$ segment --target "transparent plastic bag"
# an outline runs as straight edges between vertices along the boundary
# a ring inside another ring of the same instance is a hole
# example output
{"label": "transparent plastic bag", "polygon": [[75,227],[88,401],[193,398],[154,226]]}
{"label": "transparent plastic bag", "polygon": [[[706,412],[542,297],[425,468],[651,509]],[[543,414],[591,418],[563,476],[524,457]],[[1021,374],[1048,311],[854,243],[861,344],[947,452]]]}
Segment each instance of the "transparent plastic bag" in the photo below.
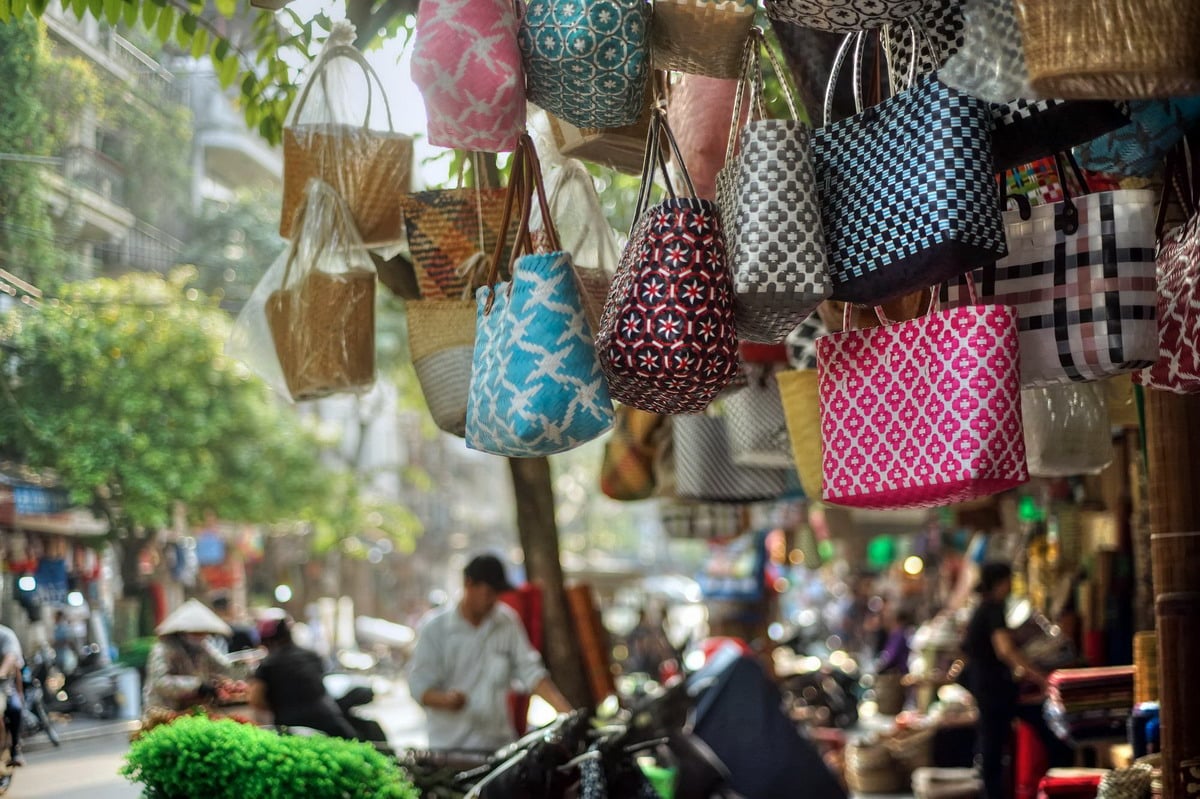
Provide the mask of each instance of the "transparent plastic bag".
{"label": "transparent plastic bag", "polygon": [[1107,390],[1102,382],[1065,384],[1022,390],[1022,410],[1027,457],[1030,475],[1038,477],[1061,477],[1100,473],[1113,459],[1112,437],[1107,401]]}
{"label": "transparent plastic bag", "polygon": [[413,154],[413,137],[395,131],[390,105],[382,81],[360,52],[353,48],[354,28],[346,22],[336,22],[322,53],[311,66],[299,96],[290,111],[283,135],[284,165],[283,203],[280,230],[282,237],[291,238],[297,226],[295,221],[310,178],[317,178],[329,184],[348,204],[359,234],[366,246],[381,247],[404,241],[400,197],[410,191]]}
{"label": "transparent plastic bag", "polygon": [[374,383],[376,270],[354,226],[349,208],[330,185],[313,178],[307,186],[304,204],[297,215],[297,235],[259,282],[237,319],[225,353],[243,361],[275,390],[295,401],[314,399],[340,392],[366,392]]}
{"label": "transparent plastic bag", "polygon": [[965,23],[965,41],[960,50],[949,58],[937,75],[941,81],[954,88],[993,103],[1006,103],[1015,99],[1040,99],[1031,86],[1025,61],[1024,46],[1013,0],[964,0],[962,12]]}

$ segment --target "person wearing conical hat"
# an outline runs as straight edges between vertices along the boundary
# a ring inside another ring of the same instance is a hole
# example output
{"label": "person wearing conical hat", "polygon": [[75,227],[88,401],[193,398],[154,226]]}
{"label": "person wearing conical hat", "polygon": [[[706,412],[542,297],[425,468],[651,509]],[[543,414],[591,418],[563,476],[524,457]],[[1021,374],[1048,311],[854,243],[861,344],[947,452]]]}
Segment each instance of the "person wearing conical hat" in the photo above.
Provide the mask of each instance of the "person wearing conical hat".
{"label": "person wearing conical hat", "polygon": [[155,630],[158,638],[149,655],[143,708],[147,712],[154,708],[181,711],[207,702],[215,698],[217,685],[230,677],[231,664],[212,642],[213,636],[229,636],[231,628],[199,600],[191,599],[170,614]]}

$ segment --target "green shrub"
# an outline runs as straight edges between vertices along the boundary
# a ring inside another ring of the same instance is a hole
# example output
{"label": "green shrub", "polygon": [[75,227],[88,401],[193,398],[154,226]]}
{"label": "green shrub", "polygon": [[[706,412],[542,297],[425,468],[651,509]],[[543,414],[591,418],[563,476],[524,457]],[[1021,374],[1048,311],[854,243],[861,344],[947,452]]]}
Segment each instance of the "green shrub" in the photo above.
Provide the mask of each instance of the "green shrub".
{"label": "green shrub", "polygon": [[420,795],[397,765],[370,745],[333,738],[280,736],[272,732],[230,720],[213,720],[203,716],[188,716],[155,728],[132,744],[121,773],[131,781],[143,784],[146,799],[379,799],[418,799]]}
{"label": "green shrub", "polygon": [[150,652],[157,639],[154,635],[133,639],[120,645],[117,659],[117,663],[124,666],[135,668],[144,673]]}

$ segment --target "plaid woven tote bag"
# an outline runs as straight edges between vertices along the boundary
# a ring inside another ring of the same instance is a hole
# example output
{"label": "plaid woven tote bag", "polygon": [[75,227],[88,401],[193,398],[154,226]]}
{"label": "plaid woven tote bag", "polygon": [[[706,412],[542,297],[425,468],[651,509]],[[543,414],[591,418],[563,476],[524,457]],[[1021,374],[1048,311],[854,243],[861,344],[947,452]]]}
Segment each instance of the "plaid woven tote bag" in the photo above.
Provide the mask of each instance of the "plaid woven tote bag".
{"label": "plaid woven tote bag", "polygon": [[[718,176],[718,203],[734,278],[734,305],[739,338],[758,343],[779,343],[831,293],[820,207],[811,155],[811,130],[797,118],[795,103],[784,72],[766,43],[761,28],[754,28],[745,46],[742,80],[738,88],[727,147],[726,165]],[[781,81],[792,119],[783,120],[763,119],[761,51],[764,46]],[[752,108],[757,108],[739,134],[737,124],[746,95]],[[734,156],[734,143],[740,137],[740,147]]]}
{"label": "plaid woven tote bag", "polygon": [[[1156,195],[1148,190],[1124,190],[1094,193],[1032,208],[1025,202],[1005,215],[1010,256],[974,272],[982,301],[1016,307],[1020,315],[1021,383],[1026,388],[1073,381],[1084,382],[1141,369],[1154,363],[1158,350],[1158,328],[1156,320],[1155,225]],[[960,281],[942,290],[953,307],[967,301]],[[1076,175],[1083,185],[1088,185],[1080,173]]]}
{"label": "plaid woven tote bag", "polygon": [[600,361],[614,399],[640,409],[667,414],[699,413],[738,375],[738,345],[733,310],[732,281],[726,260],[725,244],[714,203],[696,198],[685,168],[682,172],[690,196],[679,198],[667,177],[667,200],[647,210],[655,168],[668,175],[661,143],[665,137],[681,166],[682,160],[662,110],[654,110],[634,226],[606,301],[596,341]]}
{"label": "plaid woven tote bag", "polygon": [[815,132],[813,158],[818,183],[833,298],[872,305],[947,280],[1006,254],[999,193],[993,178],[990,111],[984,102],[947,87],[932,76],[917,79],[912,88],[854,116],[831,124],[834,84],[856,37],[855,96],[862,99],[860,71],[865,35],[848,36],[839,52],[824,101],[826,125]]}
{"label": "plaid woven tote bag", "polygon": [[[467,447],[507,457],[534,457],[560,453],[583,444],[609,430],[613,423],[613,408],[572,271],[570,254],[561,250],[541,178],[540,166],[529,134],[522,134],[515,153],[505,211],[508,216],[517,197],[521,197],[520,234],[510,259],[511,282],[497,284],[504,243],[496,244],[488,283],[477,291],[477,331],[466,424]],[[529,223],[533,193],[537,192],[543,223],[552,252],[516,256],[532,250]]]}
{"label": "plaid woven tote bag", "polygon": [[847,306],[845,331],[818,339],[824,499],[834,504],[875,509],[937,507],[991,495],[1017,486],[1028,480],[1021,415],[1018,366],[1017,313],[1012,307],[970,304],[956,309],[935,310],[917,319],[866,330],[853,330]]}

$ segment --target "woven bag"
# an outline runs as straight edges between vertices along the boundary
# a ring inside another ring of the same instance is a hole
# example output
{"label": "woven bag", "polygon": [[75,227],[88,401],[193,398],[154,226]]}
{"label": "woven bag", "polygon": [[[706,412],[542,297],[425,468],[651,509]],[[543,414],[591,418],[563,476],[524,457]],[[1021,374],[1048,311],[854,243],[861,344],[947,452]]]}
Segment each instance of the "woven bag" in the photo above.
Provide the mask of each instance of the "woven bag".
{"label": "woven bag", "polygon": [[924,13],[937,0],[766,0],[766,11],[770,18],[818,30],[849,32],[875,28]]}
{"label": "woven bag", "polygon": [[1193,0],[1020,0],[1017,9],[1031,84],[1041,96],[1074,99],[1149,99],[1200,94],[1200,6]]}
{"label": "woven bag", "polygon": [[667,537],[673,539],[726,540],[738,534],[745,529],[745,510],[743,505],[693,502],[663,498],[659,503],[660,519]]}
{"label": "woven bag", "polygon": [[668,199],[648,210],[654,168],[668,173],[660,144],[664,135],[679,160],[679,151],[661,110],[654,110],[642,185],[635,216],[635,223],[605,305],[596,342],[601,365],[614,398],[623,403],[658,413],[696,413],[705,409],[738,374],[737,338],[733,314],[732,282],[725,258],[725,245],[714,203],[697,199],[687,171],[682,172],[691,197],[678,198],[668,178]]}
{"label": "woven bag", "polygon": [[[719,177],[728,165],[726,147],[731,131],[731,117],[739,88],[739,81],[686,74],[673,76],[667,92],[667,116],[681,153],[680,162],[686,165],[697,195],[701,199],[718,199],[720,195]],[[739,127],[748,115],[748,108],[743,108],[739,120]],[[728,179],[736,182],[736,176]]]}
{"label": "woven bag", "polygon": [[1006,103],[1016,98],[1029,98],[1034,96],[1029,84],[1022,39],[1013,0],[963,0],[961,13],[965,27],[962,44],[939,71],[939,78],[948,85],[993,103]]}
{"label": "woven bag", "polygon": [[769,365],[744,365],[747,375],[747,385],[729,392],[721,399],[728,428],[732,461],[739,466],[784,469],[793,468],[793,456],[775,368]]}
{"label": "woven bag", "polygon": [[468,285],[458,268],[477,252],[490,253],[498,240],[511,241],[510,237],[502,234],[505,190],[481,186],[483,172],[476,161],[476,186],[463,188],[461,171],[458,178],[459,188],[421,191],[400,198],[411,257],[416,271],[421,294],[424,299],[457,299]]}
{"label": "woven bag", "polygon": [[[763,120],[761,51],[765,47],[777,75],[786,76],[766,42],[761,29],[755,27],[747,41],[727,145],[725,166],[718,177],[718,202],[734,278],[735,316],[740,339],[771,344],[780,342],[829,296],[830,288],[820,205],[811,156],[811,130],[797,118],[796,107],[785,76],[782,80],[791,120]],[[752,116],[740,133],[736,127],[747,95]],[[735,156],[735,143],[741,139]]]}
{"label": "woven bag", "polygon": [[1186,134],[1200,124],[1200,98],[1194,97],[1130,102],[1130,123],[1109,134],[1083,144],[1075,152],[1082,167],[1094,171],[1117,175],[1150,177],[1156,173],[1174,148]]}
{"label": "woven bag", "polygon": [[[469,278],[462,298],[454,300],[428,300],[409,302],[405,308],[410,356],[426,404],[436,425],[444,431],[461,438],[465,436],[466,417],[476,330],[476,307],[471,295],[474,289],[473,278]],[[481,252],[464,264],[464,273],[478,274],[478,266],[487,259]]]}
{"label": "woven bag", "polygon": [[1005,171],[1072,148],[1127,125],[1129,121],[1128,112],[1117,103],[1102,101],[1078,101],[1046,100],[1036,101],[1014,100],[1007,103],[991,106],[995,127],[992,138],[993,157],[996,172]]}
{"label": "woven bag", "polygon": [[[908,88],[904,78],[914,67],[912,61],[915,52],[917,60],[915,67],[917,75],[925,75],[940,71],[947,61],[963,47],[966,33],[962,0],[936,0],[924,12],[901,23],[890,24],[882,29],[882,42],[887,61],[890,86],[893,94],[899,93]],[[915,27],[919,40],[915,47],[910,26]]]}
{"label": "woven bag", "polygon": [[737,78],[746,38],[753,24],[756,4],[742,0],[655,0],[652,33],[653,62],[656,69],[682,72],[716,78]]}
{"label": "woven bag", "polygon": [[645,157],[645,150],[650,121],[650,107],[648,103],[634,124],[613,128],[578,128],[548,112],[550,131],[556,147],[562,156],[600,165],[624,174],[640,175]]}
{"label": "woven bag", "polygon": [[672,423],[675,450],[676,492],[680,498],[708,502],[725,502],[746,503],[777,499],[787,492],[788,484],[787,469],[742,467],[733,462],[727,417],[699,414],[675,416]]}
{"label": "woven bag", "polygon": [[[280,287],[268,296],[264,312],[289,395],[296,401],[315,399],[339,392],[366,390],[373,384],[375,371],[375,297],[376,275],[364,255],[361,266],[349,252],[359,242],[348,207],[330,186],[315,179],[309,185],[306,204],[297,216],[299,236],[289,247],[287,264]],[[327,272],[320,267],[337,262],[341,271]]]}
{"label": "woven bag", "polygon": [[[360,236],[367,247],[403,242],[403,224],[398,200],[410,187],[414,143],[410,136],[395,132],[386,91],[378,75],[359,52],[351,46],[335,45],[326,48],[316,62],[283,131],[283,192],[280,233],[285,238],[292,238],[296,227],[296,214],[303,202],[308,180],[317,178],[331,185],[348,204]],[[304,112],[314,86],[321,83],[324,94],[326,72],[337,59],[348,59],[359,66],[367,78],[368,96],[361,127],[327,121],[306,122]],[[376,91],[383,101],[387,115],[388,131],[375,131],[368,127]]]}
{"label": "woven bag", "polygon": [[1107,387],[1100,382],[1084,384],[1065,384],[1022,390],[1022,412],[1029,472],[1032,477],[1054,478],[1100,473],[1113,461],[1114,453],[1107,400]]}
{"label": "woven bag", "polygon": [[605,446],[599,481],[601,491],[609,498],[622,501],[635,501],[649,498],[654,495],[657,484],[655,469],[655,457],[664,424],[663,416],[619,405],[615,410],[615,418],[613,432]]}
{"label": "woven bag", "polygon": [[990,111],[984,102],[943,85],[934,76],[918,78],[910,89],[852,117],[830,124],[836,79],[851,49],[855,49],[855,95],[861,104],[862,90],[860,75],[866,35],[848,36],[838,53],[825,96],[825,124],[814,135],[813,160],[819,186],[830,276],[835,299],[875,305],[911,291],[944,281],[1006,254],[999,195],[993,178]]}
{"label": "woven bag", "polygon": [[806,496],[816,499],[821,497],[823,484],[819,390],[819,376],[816,368],[782,371],[776,374],[794,462],[802,488]]}
{"label": "woven bag", "polygon": [[845,779],[850,790],[857,794],[869,794],[873,793],[896,794],[902,792],[907,786],[908,781],[904,772],[895,761],[886,746],[881,743],[870,741],[856,741],[846,746],[845,759]]}

